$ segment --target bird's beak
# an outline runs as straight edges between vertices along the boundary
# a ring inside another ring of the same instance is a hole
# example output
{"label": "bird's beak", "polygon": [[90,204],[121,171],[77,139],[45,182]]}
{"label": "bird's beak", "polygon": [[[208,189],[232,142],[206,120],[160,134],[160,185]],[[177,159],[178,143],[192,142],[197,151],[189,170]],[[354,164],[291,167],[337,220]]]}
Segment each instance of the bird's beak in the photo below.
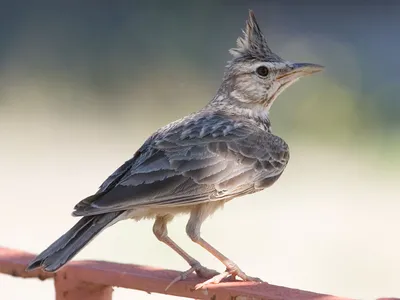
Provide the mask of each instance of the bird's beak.
{"label": "bird's beak", "polygon": [[323,70],[324,68],[323,66],[315,64],[307,63],[292,63],[287,70],[286,70],[282,73],[276,77],[277,80],[282,82],[283,83],[290,81],[292,81],[300,78],[301,77],[315,73]]}

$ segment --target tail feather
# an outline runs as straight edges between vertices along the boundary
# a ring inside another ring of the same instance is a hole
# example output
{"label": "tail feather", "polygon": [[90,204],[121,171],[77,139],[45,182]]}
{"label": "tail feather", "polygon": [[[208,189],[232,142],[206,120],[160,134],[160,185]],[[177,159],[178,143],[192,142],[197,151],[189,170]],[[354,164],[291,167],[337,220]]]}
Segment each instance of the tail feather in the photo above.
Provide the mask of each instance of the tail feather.
{"label": "tail feather", "polygon": [[113,212],[99,215],[82,217],[71,229],[52,244],[31,262],[26,269],[28,271],[41,267],[46,271],[53,272],[59,269],[71,259],[93,239],[98,234],[107,227],[115,223],[117,219],[123,212]]}

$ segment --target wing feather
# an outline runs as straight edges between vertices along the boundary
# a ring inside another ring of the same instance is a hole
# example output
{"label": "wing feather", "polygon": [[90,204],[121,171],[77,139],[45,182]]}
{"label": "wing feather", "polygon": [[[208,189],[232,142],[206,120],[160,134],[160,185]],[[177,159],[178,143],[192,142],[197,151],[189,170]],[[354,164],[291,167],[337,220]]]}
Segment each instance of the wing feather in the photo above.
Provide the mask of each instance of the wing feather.
{"label": "wing feather", "polygon": [[206,116],[181,123],[160,131],[154,135],[143,145],[134,158],[127,162],[105,181],[97,194],[81,201],[75,208],[74,215],[88,215],[147,206],[175,206],[193,204],[230,198],[270,185],[283,171],[289,158],[287,145],[279,138],[252,125],[215,115]]}

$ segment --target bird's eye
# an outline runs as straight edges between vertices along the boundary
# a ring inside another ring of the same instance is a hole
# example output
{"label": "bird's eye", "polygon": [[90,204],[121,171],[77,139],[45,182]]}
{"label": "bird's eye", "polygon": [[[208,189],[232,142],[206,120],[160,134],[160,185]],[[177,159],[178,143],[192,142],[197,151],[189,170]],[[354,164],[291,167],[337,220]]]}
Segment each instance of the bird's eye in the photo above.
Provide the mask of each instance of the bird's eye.
{"label": "bird's eye", "polygon": [[257,68],[256,71],[258,75],[262,77],[266,77],[267,76],[269,72],[268,68],[264,66],[261,66]]}

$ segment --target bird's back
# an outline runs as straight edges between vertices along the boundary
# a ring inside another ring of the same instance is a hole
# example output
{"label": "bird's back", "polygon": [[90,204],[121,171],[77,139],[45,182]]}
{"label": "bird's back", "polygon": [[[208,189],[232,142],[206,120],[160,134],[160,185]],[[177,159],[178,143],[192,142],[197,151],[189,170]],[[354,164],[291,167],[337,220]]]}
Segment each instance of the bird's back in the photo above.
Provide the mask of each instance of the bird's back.
{"label": "bird's back", "polygon": [[132,159],[128,161],[114,172],[102,185],[98,193],[83,200],[75,207],[74,215],[88,215],[144,207],[166,207],[192,205],[212,201],[224,200],[260,190],[272,184],[280,175],[283,171],[289,158],[288,146],[283,140],[267,131],[260,128],[251,120],[240,116],[233,118],[231,114],[216,110],[203,110],[188,116],[159,129],[145,142]]}

